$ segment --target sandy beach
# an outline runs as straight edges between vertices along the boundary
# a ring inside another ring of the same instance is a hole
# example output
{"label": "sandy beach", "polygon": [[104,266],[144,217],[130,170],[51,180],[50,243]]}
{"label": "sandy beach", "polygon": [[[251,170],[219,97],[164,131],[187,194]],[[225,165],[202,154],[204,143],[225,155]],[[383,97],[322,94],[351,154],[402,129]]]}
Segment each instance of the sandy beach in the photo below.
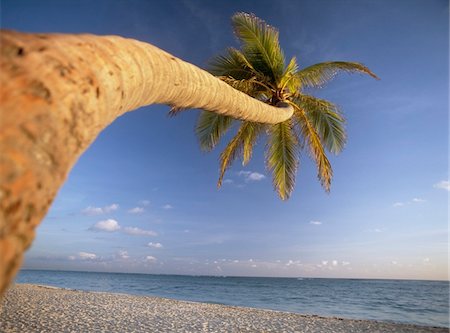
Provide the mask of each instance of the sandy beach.
{"label": "sandy beach", "polygon": [[68,290],[51,287],[25,284],[16,284],[8,292],[2,302],[0,316],[0,332],[172,332],[348,332],[449,332],[446,328],[427,327],[362,320],[355,320],[304,315],[266,310],[182,301],[153,297]]}

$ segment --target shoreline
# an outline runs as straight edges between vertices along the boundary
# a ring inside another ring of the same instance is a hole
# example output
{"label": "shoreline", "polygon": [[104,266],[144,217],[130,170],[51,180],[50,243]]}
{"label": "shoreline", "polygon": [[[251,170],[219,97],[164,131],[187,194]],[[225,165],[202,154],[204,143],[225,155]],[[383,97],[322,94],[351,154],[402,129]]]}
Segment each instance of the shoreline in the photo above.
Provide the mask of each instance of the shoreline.
{"label": "shoreline", "polygon": [[117,293],[75,290],[43,285],[27,284],[15,284],[8,291],[0,305],[0,331],[9,332],[64,331],[140,332],[144,331],[161,332],[327,332],[448,332],[448,328],[444,327],[421,326],[409,324],[319,316],[244,307],[176,300],[151,296],[141,296]]}

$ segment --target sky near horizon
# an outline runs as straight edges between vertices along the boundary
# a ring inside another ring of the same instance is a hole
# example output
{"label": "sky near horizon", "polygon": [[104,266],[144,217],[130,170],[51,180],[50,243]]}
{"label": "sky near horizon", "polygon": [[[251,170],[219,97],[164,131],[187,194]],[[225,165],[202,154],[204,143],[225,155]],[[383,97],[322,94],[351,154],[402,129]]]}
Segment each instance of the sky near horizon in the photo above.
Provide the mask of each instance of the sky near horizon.
{"label": "sky near horizon", "polygon": [[198,110],[186,112],[175,118],[167,117],[168,107],[161,105],[145,107],[121,117],[106,129],[76,164],[40,227],[34,244],[27,253],[24,268],[206,275],[339,277],[358,278],[448,279],[448,198],[450,187],[448,176],[449,3],[440,0],[240,1],[125,1],[87,0],[45,1],[3,0],[1,4],[1,27],[30,32],[116,34],[152,43],[182,59],[204,68],[208,60],[230,46],[238,46],[231,29],[230,18],[237,11],[252,12],[280,30],[280,42],[288,59],[295,54],[301,67],[324,61],[357,61],[366,65],[380,77],[380,82],[366,76],[342,74],[321,90],[310,91],[314,95],[328,99],[341,107],[347,120],[348,142],[341,155],[330,157],[334,172],[331,193],[325,193],[317,179],[315,166],[306,153],[302,154],[295,190],[289,201],[283,203],[273,191],[270,174],[264,165],[264,141],[259,142],[252,161],[244,168],[238,160],[226,175],[223,187],[217,190],[219,148],[208,154],[200,151],[194,132]]}

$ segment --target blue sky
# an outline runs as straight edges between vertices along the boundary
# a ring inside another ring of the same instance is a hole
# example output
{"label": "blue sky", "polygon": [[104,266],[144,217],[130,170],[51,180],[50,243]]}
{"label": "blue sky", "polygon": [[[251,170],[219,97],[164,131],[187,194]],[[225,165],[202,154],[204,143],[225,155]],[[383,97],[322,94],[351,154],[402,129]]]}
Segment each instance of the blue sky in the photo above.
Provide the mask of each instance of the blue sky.
{"label": "blue sky", "polygon": [[167,117],[168,106],[158,105],[145,107],[121,117],[105,130],[77,163],[37,232],[37,239],[27,253],[24,268],[37,268],[130,272],[223,275],[435,279],[448,279],[448,73],[449,1],[430,0],[252,1],[41,1],[3,0],[1,16],[2,28],[33,32],[116,34],[149,42],[191,63],[204,67],[209,59],[229,46],[238,46],[230,26],[230,17],[237,11],[252,12],[280,30],[280,43],[287,57],[296,56],[301,67],[324,61],[340,60],[362,62],[380,77],[380,81],[357,75],[342,74],[324,88],[309,93],[334,101],[344,112],[347,120],[348,144],[340,155],[331,157],[334,173],[331,193],[326,195],[317,180],[315,167],[305,152],[302,156],[295,191],[289,201],[283,203],[273,191],[270,176],[264,165],[264,141],[259,142],[252,161],[244,168],[238,161],[228,172],[224,186],[217,190],[219,148],[208,155],[200,151],[193,131],[198,111],[192,110],[176,118]]}

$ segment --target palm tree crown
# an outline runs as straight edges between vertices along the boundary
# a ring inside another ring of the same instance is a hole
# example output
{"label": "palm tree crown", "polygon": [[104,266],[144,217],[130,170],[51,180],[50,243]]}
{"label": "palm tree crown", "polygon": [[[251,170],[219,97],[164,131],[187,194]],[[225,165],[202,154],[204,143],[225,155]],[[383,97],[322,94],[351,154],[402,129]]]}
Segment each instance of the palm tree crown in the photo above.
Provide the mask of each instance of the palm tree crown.
{"label": "palm tree crown", "polygon": [[[346,140],[345,121],[337,106],[326,100],[302,93],[305,87],[320,87],[329,81],[339,72],[359,72],[378,78],[368,68],[359,63],[351,62],[329,62],[319,63],[300,70],[294,56],[286,66],[284,55],[278,40],[278,31],[254,15],[239,12],[231,18],[235,34],[241,43],[241,49],[228,48],[225,54],[215,57],[211,63],[208,71],[236,89],[264,102],[275,106],[287,103],[293,107],[294,113],[290,120],[274,125],[269,125],[239,120],[202,110],[197,123],[196,132],[202,150],[211,151],[218,143],[220,139],[234,123],[239,123],[237,132],[220,155],[220,174],[217,186],[221,186],[225,172],[237,158],[242,158],[243,165],[248,163],[252,155],[253,148],[260,136],[267,135],[266,162],[268,169],[272,172],[273,186],[283,200],[288,199],[294,188],[296,174],[299,163],[299,152],[305,148],[317,165],[319,180],[327,192],[331,189],[332,169],[324,150],[336,154],[343,150]],[[176,114],[178,109],[171,109],[171,115]]]}

